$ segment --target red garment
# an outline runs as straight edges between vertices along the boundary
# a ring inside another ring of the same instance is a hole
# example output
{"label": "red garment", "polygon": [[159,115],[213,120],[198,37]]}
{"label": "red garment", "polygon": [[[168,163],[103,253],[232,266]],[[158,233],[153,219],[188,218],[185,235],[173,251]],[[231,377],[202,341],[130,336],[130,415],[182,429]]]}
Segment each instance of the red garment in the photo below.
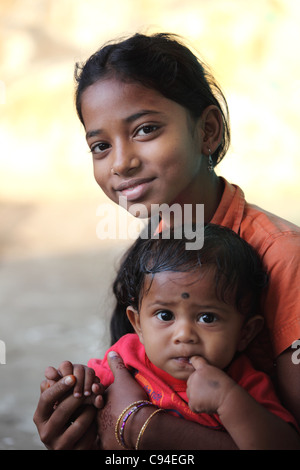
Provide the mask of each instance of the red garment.
{"label": "red garment", "polygon": [[[115,380],[107,361],[107,353],[112,350],[117,352],[122,358],[126,367],[134,374],[135,379],[144,389],[148,395],[150,401],[157,406],[166,410],[170,413],[179,417],[196,422],[207,427],[224,430],[217,414],[209,415],[204,413],[198,414],[192,412],[188,406],[188,399],[186,393],[186,381],[173,378],[172,376],[153,365],[149,360],[145,352],[144,346],[140,342],[137,334],[127,334],[120,339],[117,343],[106,352],[103,360],[97,359],[92,359],[88,362],[88,366],[94,369],[96,374],[100,379],[104,386],[107,387]],[[252,396],[258,402],[280,418],[292,424],[297,428],[297,424],[289,412],[283,408],[275,394],[271,381],[266,374],[255,370],[245,355],[242,355],[231,363],[227,371],[228,375],[234,380]]]}

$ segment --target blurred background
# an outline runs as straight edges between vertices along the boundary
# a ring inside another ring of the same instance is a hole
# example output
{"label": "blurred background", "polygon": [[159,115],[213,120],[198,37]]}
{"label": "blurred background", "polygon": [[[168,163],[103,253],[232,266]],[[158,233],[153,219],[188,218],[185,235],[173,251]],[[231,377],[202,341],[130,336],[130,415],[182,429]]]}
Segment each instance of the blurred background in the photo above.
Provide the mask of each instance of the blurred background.
{"label": "blurred background", "polygon": [[242,187],[247,200],[300,225],[299,203],[300,91],[300,4],[298,0],[165,0],[7,0],[1,0],[0,7],[0,339],[6,343],[6,364],[0,364],[0,449],[43,449],[32,421],[39,394],[39,386],[46,365],[57,365],[64,359],[84,363],[91,357],[102,355],[108,344],[108,321],[111,310],[111,297],[109,289],[120,255],[131,241],[122,240],[99,240],[96,234],[98,205],[107,201],[93,179],[91,158],[84,137],[84,132],[75,114],[73,72],[75,62],[85,60],[107,40],[140,32],[171,32],[182,35],[188,45],[210,65],[227,98],[231,115],[232,145],[226,157],[217,169],[217,173]]}

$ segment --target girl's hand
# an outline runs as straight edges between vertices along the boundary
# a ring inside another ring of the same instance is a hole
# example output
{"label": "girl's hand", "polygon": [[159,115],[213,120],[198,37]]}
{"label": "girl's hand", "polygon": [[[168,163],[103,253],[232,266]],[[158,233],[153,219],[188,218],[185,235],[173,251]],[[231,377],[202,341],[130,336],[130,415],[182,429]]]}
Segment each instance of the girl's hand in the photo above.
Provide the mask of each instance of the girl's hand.
{"label": "girl's hand", "polygon": [[83,396],[92,398],[84,403],[91,404],[98,408],[102,408],[103,404],[103,400],[102,396],[104,392],[104,388],[99,379],[95,374],[94,370],[84,365],[78,364],[73,364],[69,361],[65,361],[60,364],[58,370],[52,367],[48,367],[45,372],[45,375],[48,380],[50,385],[56,380],[67,375],[74,375],[76,379],[76,383],[73,392],[74,397],[79,398]]}
{"label": "girl's hand", "polygon": [[[148,398],[145,392],[131,375],[124,365],[122,358],[115,353],[109,353],[108,358],[109,364],[115,378],[114,382],[107,388],[105,396],[106,400],[106,404],[102,410],[98,411],[97,422],[98,420],[98,434],[99,436],[101,449],[107,450],[120,449],[124,449],[119,446],[115,436],[115,426],[118,418],[124,409],[133,402],[140,400],[147,400]],[[126,431],[127,433],[130,427],[126,425]],[[138,412],[142,414],[142,410]]]}
{"label": "girl's hand", "polygon": [[216,413],[222,404],[226,396],[229,392],[236,384],[225,372],[218,368],[208,364],[204,358],[198,356],[194,356],[189,359],[195,370],[190,376],[187,382],[187,394],[189,401],[189,406],[192,411],[198,413],[207,413],[209,414]]}
{"label": "girl's hand", "polygon": [[69,375],[50,385],[46,379],[41,385],[41,393],[38,405],[33,418],[34,422],[37,427],[41,440],[48,449],[57,450],[63,449],[66,450],[92,449],[96,448],[96,442],[97,436],[95,423],[96,409],[94,406],[83,406],[85,398],[79,399],[74,397],[72,391],[76,381],[74,375]]}

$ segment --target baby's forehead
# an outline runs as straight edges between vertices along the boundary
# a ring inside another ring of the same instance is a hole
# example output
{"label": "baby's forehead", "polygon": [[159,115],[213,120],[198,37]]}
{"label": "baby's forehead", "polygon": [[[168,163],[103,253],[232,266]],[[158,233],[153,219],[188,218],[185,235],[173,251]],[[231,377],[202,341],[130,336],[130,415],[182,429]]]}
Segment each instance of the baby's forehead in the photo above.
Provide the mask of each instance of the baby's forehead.
{"label": "baby's forehead", "polygon": [[154,273],[147,273],[145,276],[145,281],[147,282],[156,281],[156,283],[167,282],[171,282],[181,284],[192,284],[201,280],[205,276],[207,269],[203,266],[196,270],[177,271],[167,270]]}
{"label": "baby's forehead", "polygon": [[146,274],[144,280],[143,287],[140,293],[139,302],[141,303],[146,299],[151,302],[156,298],[163,300],[169,301],[176,298],[178,302],[182,299],[188,302],[207,301],[216,301],[223,304],[235,306],[236,302],[235,297],[236,293],[235,289],[223,289],[225,280],[218,276],[218,271],[216,265],[210,264],[208,265],[203,265],[198,268],[191,271],[165,271]]}
{"label": "baby's forehead", "polygon": [[156,273],[150,273],[145,275],[144,284],[144,295],[157,292],[166,293],[171,289],[174,289],[184,295],[183,298],[189,298],[192,292],[205,281],[205,284],[213,286],[214,285],[215,269],[213,269],[203,266],[198,269],[191,271],[164,271]]}

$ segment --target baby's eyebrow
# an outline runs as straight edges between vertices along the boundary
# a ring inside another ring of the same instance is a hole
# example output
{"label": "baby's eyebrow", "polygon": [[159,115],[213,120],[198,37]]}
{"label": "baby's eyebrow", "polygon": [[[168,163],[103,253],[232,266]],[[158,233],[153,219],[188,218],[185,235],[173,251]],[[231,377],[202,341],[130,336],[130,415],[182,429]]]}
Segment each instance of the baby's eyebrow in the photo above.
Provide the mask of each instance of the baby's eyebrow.
{"label": "baby's eyebrow", "polygon": [[159,299],[152,300],[154,301],[149,304],[151,306],[157,305],[158,306],[167,307],[171,307],[178,304],[174,301],[165,301],[161,299],[157,298]]}

